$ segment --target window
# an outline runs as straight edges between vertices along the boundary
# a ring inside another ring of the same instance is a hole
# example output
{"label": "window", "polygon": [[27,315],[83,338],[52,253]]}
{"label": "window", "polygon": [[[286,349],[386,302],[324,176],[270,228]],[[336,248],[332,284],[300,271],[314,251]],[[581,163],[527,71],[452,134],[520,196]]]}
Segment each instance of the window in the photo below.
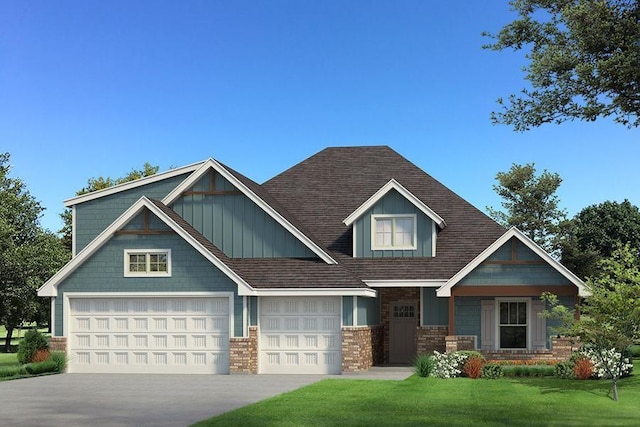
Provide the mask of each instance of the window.
{"label": "window", "polygon": [[527,348],[527,319],[528,317],[527,302],[521,301],[504,301],[499,303],[499,328],[500,348],[510,349]]}
{"label": "window", "polygon": [[146,277],[171,276],[171,254],[170,250],[125,250],[124,257],[124,268],[125,276],[129,277],[142,276]]}
{"label": "window", "polygon": [[416,215],[372,215],[372,250],[416,250]]}

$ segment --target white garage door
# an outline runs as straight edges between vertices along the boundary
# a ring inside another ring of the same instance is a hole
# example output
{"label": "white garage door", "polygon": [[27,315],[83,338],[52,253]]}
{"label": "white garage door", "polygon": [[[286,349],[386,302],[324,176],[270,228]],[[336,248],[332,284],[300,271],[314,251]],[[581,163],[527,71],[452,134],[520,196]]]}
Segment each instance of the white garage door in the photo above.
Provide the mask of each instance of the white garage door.
{"label": "white garage door", "polygon": [[69,372],[122,373],[229,373],[229,298],[186,297],[182,298],[124,298],[73,298],[69,300]]}
{"label": "white garage door", "polygon": [[260,352],[259,369],[260,373],[323,374],[341,374],[342,357],[341,352],[341,297],[261,297],[260,302],[260,320],[259,324],[260,336],[259,348]]}

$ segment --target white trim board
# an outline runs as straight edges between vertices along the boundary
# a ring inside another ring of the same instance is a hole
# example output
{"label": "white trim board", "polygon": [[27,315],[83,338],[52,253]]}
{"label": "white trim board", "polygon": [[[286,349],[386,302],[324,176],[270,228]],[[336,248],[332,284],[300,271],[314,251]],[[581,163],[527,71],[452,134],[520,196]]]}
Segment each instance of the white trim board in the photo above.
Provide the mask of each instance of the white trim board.
{"label": "white trim board", "polygon": [[356,296],[371,297],[373,298],[377,296],[377,291],[366,288],[279,288],[259,289],[253,288],[253,291],[247,291],[239,288],[239,295],[262,296]]}
{"label": "white trim board", "polygon": [[447,225],[444,219],[394,179],[391,179],[388,183],[383,186],[366,201],[347,217],[343,221],[348,227],[352,224],[376,203],[386,195],[389,191],[394,190],[398,192],[417,208],[435,222],[439,227],[443,228]]}
{"label": "white trim board", "polygon": [[578,296],[590,296],[583,281],[556,260],[551,257],[547,252],[516,228],[512,227],[468,264],[452,277],[447,283],[437,290],[437,297],[450,297],[452,288],[497,250],[514,237],[522,242],[526,246],[539,256],[557,271],[578,288]]}
{"label": "white trim board", "polygon": [[420,287],[439,288],[443,286],[447,283],[447,279],[411,279],[407,280],[363,280],[367,285],[374,288],[389,287]]}
{"label": "white trim board", "polygon": [[278,212],[239,180],[230,172],[214,159],[210,158],[204,162],[188,177],[166,196],[161,200],[165,205],[169,206],[175,202],[180,196],[197,182],[205,173],[212,169],[219,173],[237,189],[252,201],[257,204],[260,208],[293,235],[302,243],[324,261],[328,264],[338,264],[334,259],[307,236],[299,230]]}

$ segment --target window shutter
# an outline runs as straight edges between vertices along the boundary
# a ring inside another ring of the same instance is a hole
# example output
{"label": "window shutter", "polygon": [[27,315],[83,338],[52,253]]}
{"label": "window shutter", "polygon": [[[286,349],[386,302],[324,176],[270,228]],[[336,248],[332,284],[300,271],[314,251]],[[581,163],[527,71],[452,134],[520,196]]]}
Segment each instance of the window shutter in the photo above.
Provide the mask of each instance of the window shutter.
{"label": "window shutter", "polygon": [[495,300],[481,300],[481,350],[493,350],[496,348],[495,325]]}
{"label": "window shutter", "polygon": [[531,331],[532,349],[537,350],[546,349],[547,336],[546,331],[546,318],[539,316],[545,309],[545,301],[533,300],[531,303]]}

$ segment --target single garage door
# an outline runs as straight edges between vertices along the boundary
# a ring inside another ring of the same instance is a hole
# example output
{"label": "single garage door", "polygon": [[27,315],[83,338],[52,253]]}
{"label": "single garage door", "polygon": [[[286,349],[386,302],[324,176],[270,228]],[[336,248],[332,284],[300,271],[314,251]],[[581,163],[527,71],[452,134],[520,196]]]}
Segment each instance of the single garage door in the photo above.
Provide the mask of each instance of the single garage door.
{"label": "single garage door", "polygon": [[229,299],[201,297],[141,298],[70,298],[69,303],[70,308],[69,319],[69,372],[116,373],[195,373],[220,374],[229,372]]}
{"label": "single garage door", "polygon": [[341,352],[341,297],[261,297],[259,306],[260,312],[260,320],[259,324],[260,336],[259,348],[260,352],[259,373],[326,374],[341,374],[342,357]]}

